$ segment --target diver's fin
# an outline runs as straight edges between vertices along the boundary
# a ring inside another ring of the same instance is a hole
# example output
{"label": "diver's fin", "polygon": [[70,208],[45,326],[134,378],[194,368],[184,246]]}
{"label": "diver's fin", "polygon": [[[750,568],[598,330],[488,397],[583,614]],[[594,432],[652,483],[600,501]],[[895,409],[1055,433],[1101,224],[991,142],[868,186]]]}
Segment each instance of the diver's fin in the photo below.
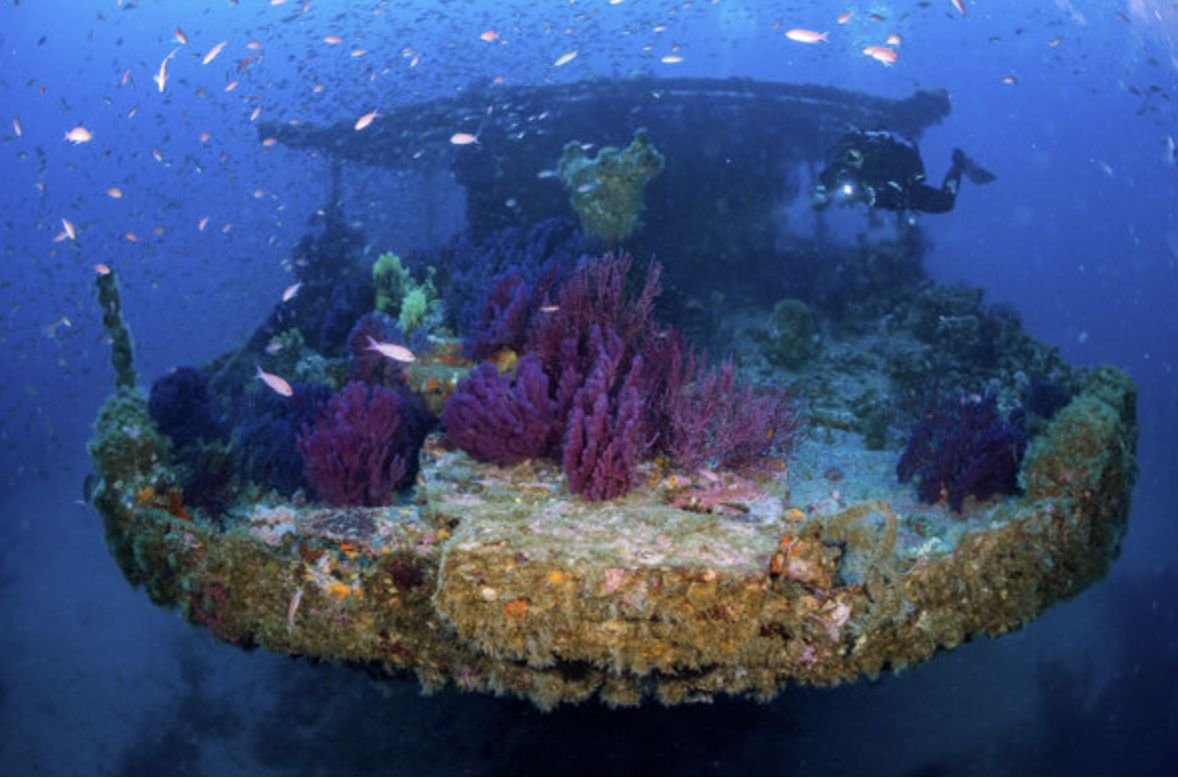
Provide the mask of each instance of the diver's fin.
{"label": "diver's fin", "polygon": [[960,167],[971,182],[975,184],[985,184],[994,181],[996,176],[973,161],[969,158],[959,149],[954,149],[953,154],[953,161],[954,165]]}
{"label": "diver's fin", "polygon": [[994,174],[975,163],[971,160],[967,159],[964,171],[969,180],[975,184],[985,184],[994,181],[996,177]]}

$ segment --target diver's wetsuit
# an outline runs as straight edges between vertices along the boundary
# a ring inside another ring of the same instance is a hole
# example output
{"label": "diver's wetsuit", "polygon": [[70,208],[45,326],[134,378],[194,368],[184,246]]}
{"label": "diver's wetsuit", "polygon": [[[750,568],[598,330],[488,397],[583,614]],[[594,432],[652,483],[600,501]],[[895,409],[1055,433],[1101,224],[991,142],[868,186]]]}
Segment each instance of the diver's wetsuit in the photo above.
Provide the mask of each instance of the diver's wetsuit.
{"label": "diver's wetsuit", "polygon": [[813,206],[821,210],[835,200],[846,203],[865,202],[872,208],[896,211],[917,211],[929,213],[943,213],[953,210],[963,171],[977,184],[993,180],[993,175],[975,165],[959,150],[954,149],[952,165],[945,176],[940,190],[923,183],[927,178],[919,152],[912,142],[888,131],[847,133],[831,153],[827,167],[822,171]]}

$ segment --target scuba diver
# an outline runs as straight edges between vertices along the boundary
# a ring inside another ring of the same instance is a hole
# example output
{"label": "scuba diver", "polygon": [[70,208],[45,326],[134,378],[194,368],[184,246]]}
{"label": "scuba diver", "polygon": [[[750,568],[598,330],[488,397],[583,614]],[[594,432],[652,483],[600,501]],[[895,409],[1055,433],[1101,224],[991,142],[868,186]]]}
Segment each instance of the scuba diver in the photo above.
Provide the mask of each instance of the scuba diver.
{"label": "scuba diver", "polygon": [[863,202],[873,209],[943,213],[953,209],[963,173],[975,184],[984,184],[994,180],[995,176],[973,162],[959,149],[954,149],[951,165],[939,190],[924,183],[927,178],[919,152],[914,143],[894,133],[883,131],[865,132],[853,131],[844,134],[838,145],[829,153],[827,166],[820,175],[813,203],[815,209],[822,210],[832,202],[847,204]]}

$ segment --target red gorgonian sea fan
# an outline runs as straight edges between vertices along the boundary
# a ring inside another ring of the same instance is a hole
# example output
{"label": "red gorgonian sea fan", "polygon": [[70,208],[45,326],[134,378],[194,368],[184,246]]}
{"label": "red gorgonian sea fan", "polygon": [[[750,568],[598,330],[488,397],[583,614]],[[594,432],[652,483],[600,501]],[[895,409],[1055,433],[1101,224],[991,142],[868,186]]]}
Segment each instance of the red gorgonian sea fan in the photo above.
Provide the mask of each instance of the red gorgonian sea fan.
{"label": "red gorgonian sea fan", "polygon": [[371,506],[388,504],[394,501],[396,490],[409,472],[408,459],[412,454],[412,444],[401,401],[393,390],[378,386],[368,390],[363,383],[353,381],[333,396],[322,410],[313,427],[303,426],[296,442],[308,479],[319,499],[332,505]]}
{"label": "red gorgonian sea fan", "polygon": [[641,289],[627,290],[630,257],[609,255],[582,265],[566,278],[555,294],[556,304],[536,307],[515,376],[502,375],[490,363],[478,366],[449,399],[442,419],[449,439],[477,460],[508,466],[536,457],[559,461],[572,491],[594,501],[623,495],[637,483],[637,463],[663,453],[679,470],[715,466],[738,469],[755,467],[770,455],[789,456],[800,440],[805,429],[798,395],[782,385],[757,386],[739,379],[731,363],[708,369],[685,337],[670,328],[658,327],[652,314],[659,291],[659,266],[654,262]]}

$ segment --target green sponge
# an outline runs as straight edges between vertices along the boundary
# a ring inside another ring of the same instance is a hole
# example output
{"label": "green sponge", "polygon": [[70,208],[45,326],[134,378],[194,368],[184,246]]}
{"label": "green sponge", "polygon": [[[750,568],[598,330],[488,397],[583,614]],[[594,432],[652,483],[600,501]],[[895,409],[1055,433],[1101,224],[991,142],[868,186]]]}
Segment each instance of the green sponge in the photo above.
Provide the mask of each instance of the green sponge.
{"label": "green sponge", "polygon": [[394,252],[386,252],[379,257],[373,268],[373,277],[376,309],[395,318],[399,316],[404,298],[413,281],[408,270],[404,268],[399,257]]}

